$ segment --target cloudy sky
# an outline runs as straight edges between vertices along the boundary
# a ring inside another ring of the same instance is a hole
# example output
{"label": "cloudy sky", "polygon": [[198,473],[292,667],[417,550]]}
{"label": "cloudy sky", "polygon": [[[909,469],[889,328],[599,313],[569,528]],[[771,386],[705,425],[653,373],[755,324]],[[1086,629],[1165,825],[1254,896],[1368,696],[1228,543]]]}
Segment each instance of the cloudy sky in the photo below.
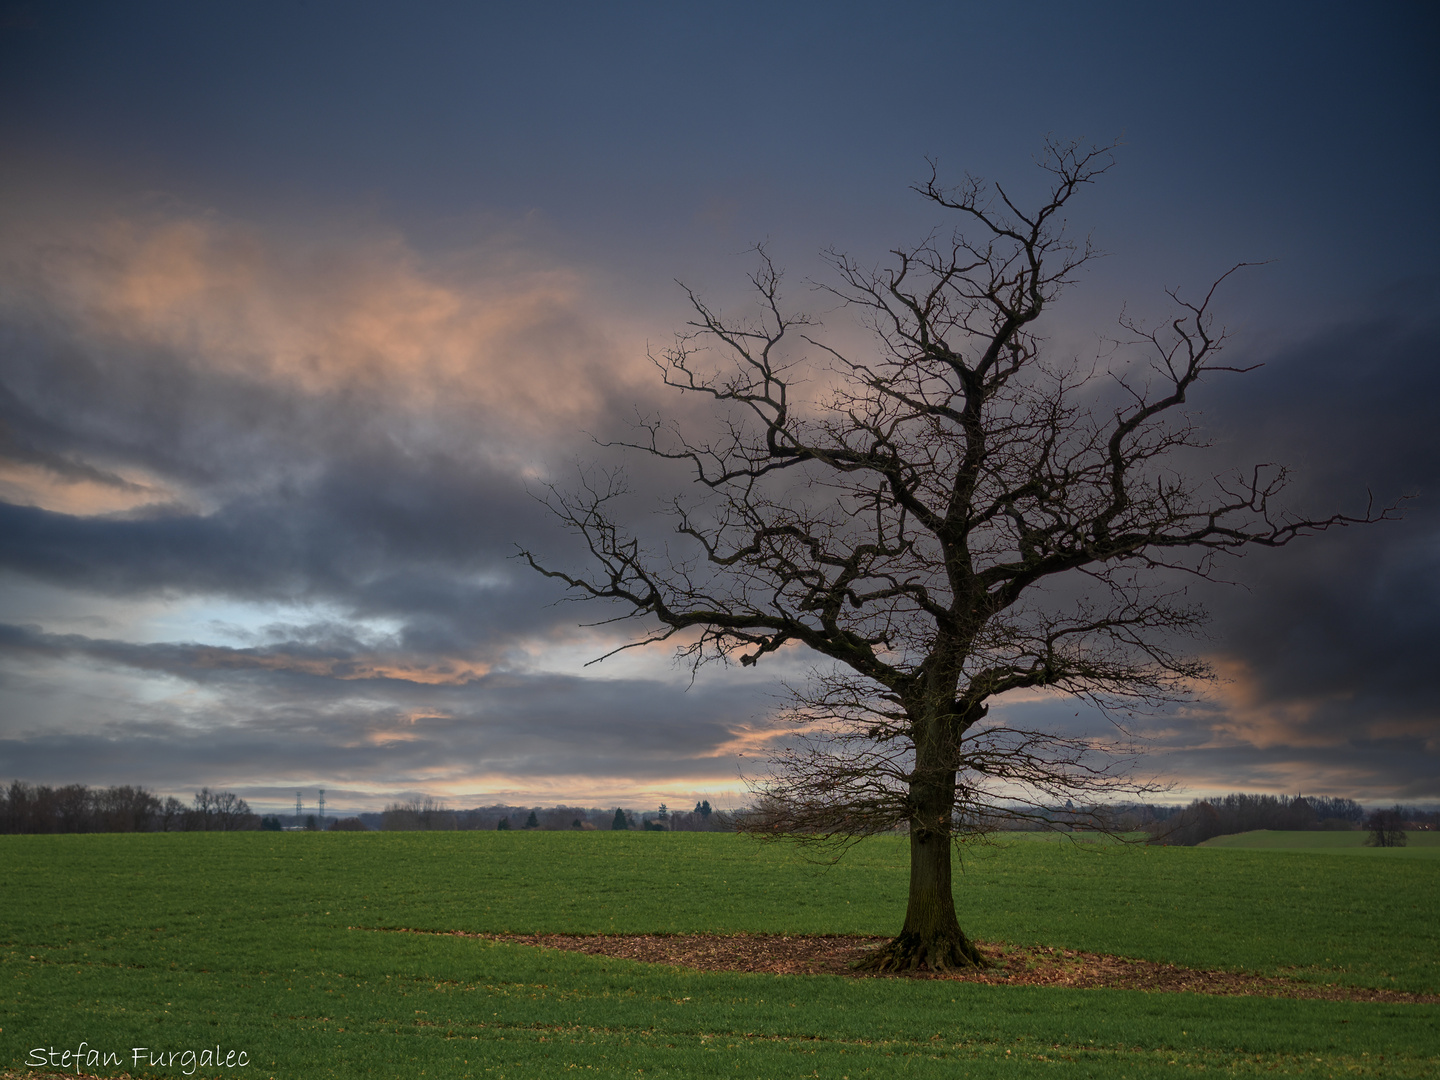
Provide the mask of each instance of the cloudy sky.
{"label": "cloudy sky", "polygon": [[[1147,769],[1176,783],[1174,798],[1235,789],[1421,801],[1440,799],[1440,438],[1436,17],[1424,4],[669,4],[47,3],[0,5],[0,781],[138,783],[185,797],[201,784],[231,788],[267,810],[324,786],[331,807],[365,809],[421,793],[450,802],[731,803],[772,735],[778,680],[804,671],[804,658],[692,674],[653,648],[588,667],[616,638],[512,557],[518,544],[579,560],[532,493],[570,478],[638,413],[671,408],[647,359],[688,317],[677,278],[728,310],[741,310],[757,241],[787,270],[787,297],[854,341],[855,325],[811,288],[831,247],[870,263],[948,223],[908,189],[936,159],[943,180],[975,173],[1033,195],[1045,137],[1123,143],[1112,172],[1071,207],[1071,223],[1108,253],[1054,309],[1044,330],[1059,357],[1093,355],[1119,314],[1164,315],[1166,287],[1194,295],[1237,261],[1270,261],[1231,280],[1217,301],[1236,364],[1264,363],[1256,373],[1214,381],[1194,402],[1219,468],[1276,460],[1295,468],[1290,506],[1317,515],[1410,497],[1401,521],[1321,537],[1226,567],[1238,584],[1206,593],[1214,622],[1195,647],[1225,678],[1152,725]],[[1060,701],[1005,704],[1017,716],[1102,722]],[[642,468],[636,482],[659,495],[684,478]]]}

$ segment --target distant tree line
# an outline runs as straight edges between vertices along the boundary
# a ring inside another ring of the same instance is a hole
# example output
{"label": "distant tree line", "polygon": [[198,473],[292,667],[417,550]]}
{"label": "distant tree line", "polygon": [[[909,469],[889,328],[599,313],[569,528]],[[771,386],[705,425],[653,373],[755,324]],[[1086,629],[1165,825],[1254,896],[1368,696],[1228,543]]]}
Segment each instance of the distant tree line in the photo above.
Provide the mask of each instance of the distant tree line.
{"label": "distant tree line", "polygon": [[[1083,806],[1027,807],[992,813],[983,824],[984,831],[1051,830],[1149,833],[1151,843],[1188,846],[1219,836],[1255,830],[1369,829],[1368,845],[1404,846],[1406,830],[1440,829],[1440,812],[1403,804],[1368,812],[1355,800],[1320,796],[1281,796],[1234,793],[1222,798],[1192,801],[1188,806],[1131,803]],[[51,833],[280,830],[288,817],[257,815],[234,793],[201,788],[189,805],[172,796],[162,798],[141,787],[126,785],[101,788],[77,784],[53,787],[16,781],[0,791],[0,833]],[[331,819],[294,819],[294,827],[346,831],[382,830],[391,831],[515,830],[552,831],[731,831],[750,811],[720,812],[701,800],[692,811],[609,809],[563,805],[544,807],[499,805],[454,811],[431,797],[389,804],[383,812]]]}
{"label": "distant tree line", "polygon": [[[1317,796],[1294,797],[1235,793],[1219,799],[1196,800],[1169,818],[1145,826],[1154,843],[1190,846],[1218,836],[1258,830],[1348,830],[1372,827],[1362,806],[1352,799]],[[1440,813],[1413,807],[1396,806],[1391,810],[1373,812],[1386,815],[1382,832],[1391,837],[1405,828],[1428,829],[1440,826]]]}
{"label": "distant tree line", "polygon": [[161,798],[142,787],[128,785],[94,788],[79,784],[61,786],[33,785],[16,780],[6,789],[0,789],[0,834],[33,834],[113,832],[220,831],[260,828],[261,818],[252,812],[246,802],[232,793],[201,788],[189,805],[172,796]]}
{"label": "distant tree line", "polygon": [[993,810],[977,823],[965,822],[966,827],[976,831],[1098,831],[1119,833],[1140,831],[1170,819],[1182,811],[1180,807],[1171,805],[1135,803],[1075,805],[1068,801],[1062,806],[1018,806],[1011,809],[1000,807]]}
{"label": "distant tree line", "polygon": [[[1154,844],[1196,845],[1212,837],[1260,829],[1287,830],[1349,830],[1372,827],[1365,809],[1353,799],[1322,796],[1281,796],[1234,793],[1218,799],[1196,800],[1185,806],[1136,803],[1003,808],[988,814],[978,831],[1101,831],[1113,833],[1147,832]],[[454,811],[429,798],[388,805],[384,812],[358,815],[365,828],[386,830],[691,831],[732,831],[742,824],[755,807],[728,812],[713,811],[707,799],[690,811],[671,810],[662,804],[657,810],[638,812],[626,808],[538,807],[501,805]],[[1440,812],[1407,805],[1383,811],[1387,843],[1404,843],[1396,838],[1398,828],[1440,828]]]}
{"label": "distant tree line", "polygon": [[357,817],[321,817],[314,813],[302,815],[267,815],[261,818],[259,828],[263,831],[368,831],[367,826]]}
{"label": "distant tree line", "polygon": [[[1440,829],[1440,811],[1401,805],[1369,812],[1353,799],[1322,796],[1282,796],[1234,793],[1220,798],[1193,801],[1187,806],[1137,803],[1077,805],[996,807],[980,819],[956,823],[971,832],[1040,831],[1128,833],[1147,833],[1151,843],[1185,846],[1198,844],[1214,837],[1256,830],[1371,830],[1364,843],[1375,846],[1404,846],[1406,830]],[[743,826],[746,815],[761,812],[749,807],[730,815]]]}
{"label": "distant tree line", "polygon": [[495,830],[580,831],[630,829],[649,831],[727,831],[731,820],[723,813],[712,810],[708,800],[698,802],[693,811],[674,811],[661,804],[657,810],[638,812],[624,808],[608,809],[560,805],[549,807],[498,805],[469,809],[450,809],[431,797],[389,804],[382,813],[366,813],[358,816],[364,827],[389,831]]}
{"label": "distant tree line", "polygon": [[260,815],[253,812],[245,800],[230,792],[201,788],[187,804],[172,796],[161,797],[140,786],[89,787],[80,783],[56,787],[15,781],[7,788],[0,787],[0,834],[266,830],[352,831],[487,830],[592,831],[616,828],[652,831],[725,831],[731,827],[729,816],[712,809],[707,799],[697,803],[691,812],[669,810],[663,803],[656,811],[614,810],[563,805],[548,807],[499,805],[454,811],[432,797],[392,803],[381,812],[321,819],[314,815]]}

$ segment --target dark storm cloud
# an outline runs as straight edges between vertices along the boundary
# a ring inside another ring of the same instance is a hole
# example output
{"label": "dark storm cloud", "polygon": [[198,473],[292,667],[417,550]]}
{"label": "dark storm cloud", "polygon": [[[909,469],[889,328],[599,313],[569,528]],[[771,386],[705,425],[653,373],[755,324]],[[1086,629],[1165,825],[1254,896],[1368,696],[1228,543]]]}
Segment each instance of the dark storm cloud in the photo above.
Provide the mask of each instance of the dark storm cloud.
{"label": "dark storm cloud", "polygon": [[165,512],[117,517],[81,517],[0,503],[0,568],[68,588],[119,596],[192,594],[248,601],[324,602],[357,617],[399,620],[395,649],[453,655],[492,649],[514,637],[576,622],[574,612],[551,607],[557,590],[511,558],[516,545],[552,528],[548,518],[517,482],[474,475],[463,485],[447,485],[444,466],[430,472],[409,462],[403,474],[386,478],[372,460],[361,473],[340,479],[341,493],[326,489],[249,498],[208,515]]}
{"label": "dark storm cloud", "polygon": [[701,694],[669,683],[637,679],[598,680],[543,673],[474,674],[435,684],[373,673],[355,654],[320,648],[219,649],[208,646],[116,642],[0,626],[0,655],[8,667],[45,660],[69,660],[176,676],[210,691],[201,707],[153,709],[151,717],[93,723],[90,730],[55,732],[10,729],[0,736],[0,758],[20,775],[58,783],[75,774],[99,779],[142,774],[154,785],[184,786],[200,772],[213,776],[217,760],[227,784],[308,783],[318,776],[337,784],[385,787],[396,775],[427,776],[440,787],[480,774],[534,781],[560,776],[660,785],[676,777],[722,785],[736,781],[742,752],[757,746],[757,725],[770,705],[766,680],[741,679]]}
{"label": "dark storm cloud", "polygon": [[1440,401],[1440,322],[1415,319],[1416,308],[1434,318],[1439,284],[1431,282],[1398,311],[1375,312],[1287,348],[1267,360],[1265,367],[1228,385],[1214,412],[1225,455],[1233,461],[1277,461],[1292,466],[1294,481],[1281,502],[1310,518],[1340,512],[1363,516],[1372,497],[1374,510],[1397,506],[1397,521],[1328,531],[1273,553],[1257,553],[1237,570],[1252,587],[1248,593],[1230,591],[1217,598],[1219,628],[1229,650],[1258,662],[1266,685],[1277,693],[1365,688],[1400,698],[1433,699],[1433,673],[1423,658],[1440,655],[1440,442],[1435,402]]}
{"label": "dark storm cloud", "polygon": [[1417,282],[1363,311],[1262,358],[1235,343],[1237,363],[1265,362],[1256,373],[1224,377],[1202,398],[1203,420],[1217,442],[1209,461],[1243,470],[1253,463],[1278,462],[1291,467],[1293,480],[1279,504],[1306,518],[1397,507],[1396,520],[1330,530],[1275,551],[1252,551],[1241,561],[1221,564],[1219,574],[1241,584],[1204,593],[1214,618],[1204,649],[1223,675],[1212,712],[1194,714],[1194,723],[1246,749],[1188,750],[1182,768],[1209,771],[1210,783],[1220,780],[1222,763],[1233,769],[1235,787],[1276,772],[1282,762],[1296,779],[1308,769],[1342,786],[1345,761],[1351,763],[1357,791],[1381,792],[1387,774],[1411,797],[1440,797],[1440,707],[1435,696],[1435,657],[1440,655],[1440,442],[1434,403],[1440,399],[1440,328],[1436,281]]}
{"label": "dark storm cloud", "polygon": [[[120,595],[181,592],[249,599],[332,600],[358,613],[426,617],[475,636],[504,625],[518,631],[543,618],[543,598],[555,591],[510,560],[515,544],[550,525],[547,518],[518,482],[472,475],[462,484],[447,484],[454,463],[412,463],[387,477],[382,464],[370,459],[349,476],[328,476],[313,489],[248,497],[206,515],[169,511],[96,517],[71,515],[0,503],[0,567],[67,587]],[[331,462],[326,467],[342,473],[347,463]],[[496,610],[508,612],[498,624]]]}
{"label": "dark storm cloud", "polygon": [[[326,703],[363,698],[388,701],[397,709],[412,709],[428,703],[438,710],[458,710],[473,718],[488,716],[523,725],[542,720],[555,738],[570,739],[607,730],[621,740],[629,738],[631,728],[648,729],[682,717],[687,724],[667,741],[667,748],[696,753],[727,738],[730,728],[717,723],[741,709],[731,727],[757,717],[771,702],[771,684],[741,673],[721,686],[693,692],[685,685],[630,678],[590,678],[509,670],[446,672],[440,665],[412,679],[404,669],[376,668],[374,646],[342,633],[331,633],[328,641],[298,644],[293,641],[259,649],[171,643],[138,643],[45,632],[37,627],[0,624],[0,655],[21,660],[50,660],[78,657],[101,664],[172,675],[199,684],[232,684],[268,706],[308,700],[318,708]],[[263,677],[263,686],[252,682],[255,675]]]}
{"label": "dark storm cloud", "polygon": [[1327,746],[1284,745],[1258,747],[1242,744],[1169,752],[1159,759],[1171,774],[1185,776],[1187,788],[1211,791],[1277,791],[1351,797],[1370,805],[1398,799],[1432,802],[1440,798],[1440,781],[1436,777],[1437,749],[1433,742],[1418,738],[1360,738]]}

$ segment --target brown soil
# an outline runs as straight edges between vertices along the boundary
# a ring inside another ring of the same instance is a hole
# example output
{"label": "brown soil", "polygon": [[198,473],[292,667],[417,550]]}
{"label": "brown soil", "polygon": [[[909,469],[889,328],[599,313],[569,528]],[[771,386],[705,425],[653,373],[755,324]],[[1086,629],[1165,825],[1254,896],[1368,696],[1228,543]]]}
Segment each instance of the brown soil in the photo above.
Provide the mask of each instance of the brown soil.
{"label": "brown soil", "polygon": [[1239,972],[1194,970],[1173,965],[1059,948],[975,942],[992,966],[982,970],[964,970],[937,974],[923,971],[908,975],[877,975],[852,971],[851,964],[890,939],[858,936],[790,936],[757,934],[623,935],[497,935],[452,931],[453,935],[714,971],[757,972],[779,974],[829,974],[860,978],[936,978],[989,984],[1131,989],[1153,992],[1183,992],[1399,1003],[1440,1003],[1440,996],[1300,981]]}

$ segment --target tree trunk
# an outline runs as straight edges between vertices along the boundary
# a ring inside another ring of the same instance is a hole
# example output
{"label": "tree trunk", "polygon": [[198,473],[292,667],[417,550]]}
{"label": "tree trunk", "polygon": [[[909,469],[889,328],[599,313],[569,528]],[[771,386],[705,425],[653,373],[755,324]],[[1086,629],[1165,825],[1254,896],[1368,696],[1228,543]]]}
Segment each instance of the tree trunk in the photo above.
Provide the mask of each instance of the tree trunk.
{"label": "tree trunk", "polygon": [[965,967],[985,967],[987,962],[959,927],[952,889],[952,820],[956,790],[956,774],[949,748],[952,740],[943,734],[950,716],[942,716],[916,728],[916,767],[910,786],[910,884],[906,917],[901,933],[895,940],[856,965],[858,969],[887,972],[926,969],[936,972]]}

